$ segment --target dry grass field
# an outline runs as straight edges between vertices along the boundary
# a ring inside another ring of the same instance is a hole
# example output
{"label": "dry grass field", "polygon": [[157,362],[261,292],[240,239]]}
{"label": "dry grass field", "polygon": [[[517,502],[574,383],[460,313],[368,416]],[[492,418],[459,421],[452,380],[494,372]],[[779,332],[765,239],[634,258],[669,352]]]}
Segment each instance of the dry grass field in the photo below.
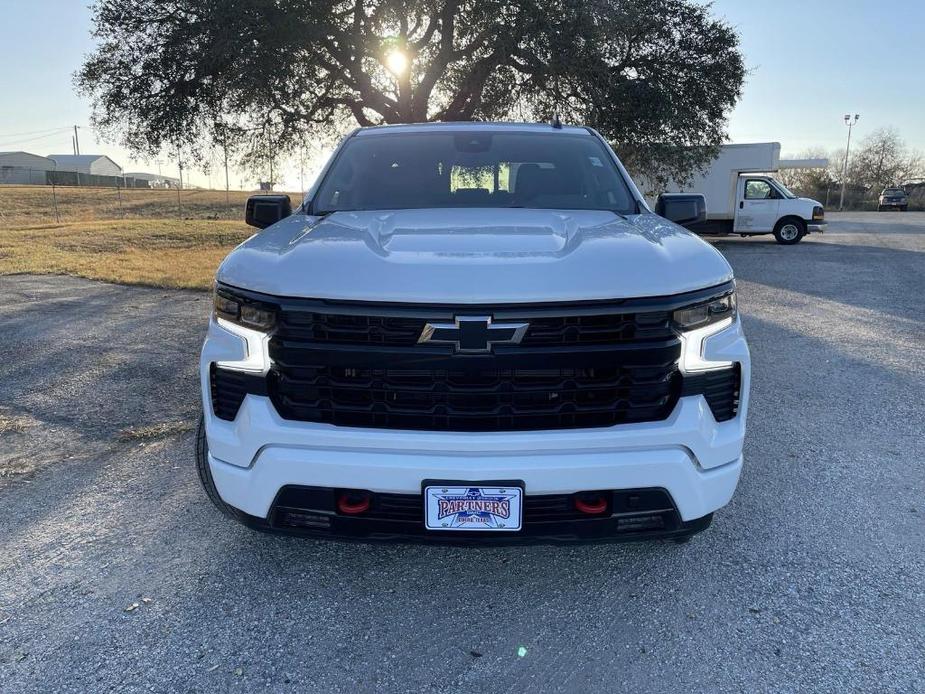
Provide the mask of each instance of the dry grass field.
{"label": "dry grass field", "polygon": [[[182,190],[178,207],[176,190],[123,190],[121,206],[115,189],[58,187],[56,192],[60,222],[56,221],[51,187],[43,186],[0,186],[0,274],[65,274],[119,283],[205,289],[209,287],[218,264],[231,249],[255,231],[243,223],[244,203],[250,192],[233,191],[227,196],[224,191]],[[295,204],[299,194],[290,194]]]}
{"label": "dry grass field", "polygon": [[233,247],[248,237],[254,231],[240,222],[224,220],[122,219],[114,220],[0,228],[0,274],[65,274],[126,284],[139,284],[163,287],[208,288],[219,263]]}

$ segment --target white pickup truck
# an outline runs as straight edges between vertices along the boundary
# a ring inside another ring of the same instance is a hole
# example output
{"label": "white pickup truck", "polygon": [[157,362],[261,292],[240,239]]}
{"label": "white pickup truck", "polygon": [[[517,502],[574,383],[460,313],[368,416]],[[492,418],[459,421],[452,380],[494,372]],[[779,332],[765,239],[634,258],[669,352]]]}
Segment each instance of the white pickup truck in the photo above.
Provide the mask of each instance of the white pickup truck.
{"label": "white pickup truck", "polygon": [[653,214],[612,150],[595,130],[571,126],[469,123],[362,128],[345,139],[297,210],[286,196],[255,196],[248,201],[246,220],[262,230],[227,256],[217,273],[214,310],[200,359],[204,417],[197,450],[198,470],[209,497],[226,514],[257,529],[324,537],[437,542],[561,542],[669,538],[680,542],[709,526],[713,512],[728,503],[740,476],[749,386],[749,354],[737,312],[732,269],[719,251],[675,223],[703,222],[702,196],[674,196],[662,216]]}
{"label": "white pickup truck", "polygon": [[798,243],[807,233],[824,231],[824,208],[818,201],[794,195],[778,180],[769,174],[781,168],[779,143],[724,145],[719,156],[703,174],[695,176],[690,183],[682,187],[674,186],[674,190],[703,194],[706,200],[706,222],[688,227],[700,234],[724,234],[735,233],[744,236],[766,234],[773,234],[779,243],[789,245]]}

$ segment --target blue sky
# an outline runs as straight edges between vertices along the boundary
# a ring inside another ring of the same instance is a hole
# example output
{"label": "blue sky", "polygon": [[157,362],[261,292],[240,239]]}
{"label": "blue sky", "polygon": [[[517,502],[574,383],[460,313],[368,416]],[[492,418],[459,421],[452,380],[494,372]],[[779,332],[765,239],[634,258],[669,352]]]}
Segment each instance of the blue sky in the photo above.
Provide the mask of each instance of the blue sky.
{"label": "blue sky", "polygon": [[[712,10],[738,28],[749,72],[742,99],[729,120],[730,139],[735,142],[781,141],[785,153],[798,153],[813,146],[830,150],[843,146],[846,129],[840,119],[847,112],[862,114],[855,135],[860,138],[878,127],[895,126],[910,144],[925,151],[925,1],[909,0],[884,3],[871,0],[770,0],[760,3],[747,0],[715,0]],[[39,132],[74,124],[89,125],[89,105],[74,93],[70,79],[85,54],[91,52],[90,13],[84,0],[0,0],[0,150],[21,149],[42,154],[71,151],[70,132]],[[92,131],[84,129],[80,132],[82,152],[99,151],[110,155],[128,169],[156,169],[156,163],[131,163],[127,153],[115,146],[95,142]],[[208,182],[203,175],[194,175],[193,182],[203,186]],[[299,176],[290,171],[287,178],[297,186]],[[164,173],[172,172],[176,165],[164,162]]]}

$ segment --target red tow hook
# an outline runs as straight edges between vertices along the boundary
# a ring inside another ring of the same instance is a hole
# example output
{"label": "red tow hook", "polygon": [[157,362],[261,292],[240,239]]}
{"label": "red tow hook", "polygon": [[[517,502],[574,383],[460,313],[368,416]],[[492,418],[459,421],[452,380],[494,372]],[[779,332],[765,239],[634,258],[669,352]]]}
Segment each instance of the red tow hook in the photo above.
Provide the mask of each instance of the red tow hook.
{"label": "red tow hook", "polygon": [[604,513],[607,509],[607,500],[603,495],[594,493],[585,493],[576,496],[574,500],[575,507],[579,512],[590,515],[598,515]]}
{"label": "red tow hook", "polygon": [[370,494],[362,492],[343,492],[338,496],[337,503],[337,508],[340,513],[347,515],[357,515],[368,511],[371,505],[371,499]]}

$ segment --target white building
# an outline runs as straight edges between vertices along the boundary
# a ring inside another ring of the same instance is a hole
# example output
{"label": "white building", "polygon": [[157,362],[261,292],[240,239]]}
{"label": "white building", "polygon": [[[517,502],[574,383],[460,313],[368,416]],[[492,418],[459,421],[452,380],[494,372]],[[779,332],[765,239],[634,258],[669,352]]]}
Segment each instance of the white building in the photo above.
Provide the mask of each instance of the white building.
{"label": "white building", "polygon": [[21,151],[12,151],[10,152],[0,152],[0,184],[26,184],[43,185],[47,182],[46,171],[54,171],[56,167],[55,162],[48,158]]}
{"label": "white building", "polygon": [[151,188],[178,188],[180,182],[178,178],[171,177],[158,174],[154,174],[142,172],[131,172],[123,174],[126,179],[134,179],[147,181]]}
{"label": "white building", "polygon": [[122,177],[122,168],[107,156],[90,154],[84,155],[71,155],[53,154],[48,157],[55,162],[59,171],[76,172],[80,174]]}

